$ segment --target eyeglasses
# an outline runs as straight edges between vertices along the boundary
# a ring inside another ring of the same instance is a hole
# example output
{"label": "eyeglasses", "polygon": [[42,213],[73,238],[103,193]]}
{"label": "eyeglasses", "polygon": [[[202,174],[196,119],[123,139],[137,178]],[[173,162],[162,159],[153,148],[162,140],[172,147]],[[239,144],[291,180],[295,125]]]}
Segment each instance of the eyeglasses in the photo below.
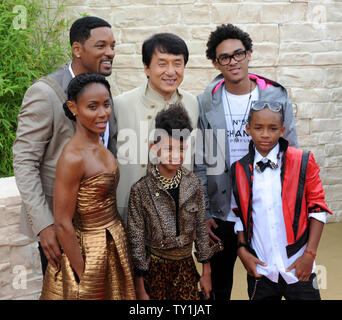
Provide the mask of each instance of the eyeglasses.
{"label": "eyeglasses", "polygon": [[258,101],[252,101],[251,108],[252,109],[256,111],[263,110],[261,109],[267,108],[271,110],[271,111],[278,112],[282,111],[282,104],[278,102],[274,102]]}
{"label": "eyeglasses", "polygon": [[216,57],[216,62],[218,62],[221,66],[225,66],[229,64],[230,63],[232,58],[237,62],[241,62],[242,61],[246,58],[247,52],[247,50],[241,50],[236,52],[231,55],[225,54],[225,53],[220,55],[217,59]]}

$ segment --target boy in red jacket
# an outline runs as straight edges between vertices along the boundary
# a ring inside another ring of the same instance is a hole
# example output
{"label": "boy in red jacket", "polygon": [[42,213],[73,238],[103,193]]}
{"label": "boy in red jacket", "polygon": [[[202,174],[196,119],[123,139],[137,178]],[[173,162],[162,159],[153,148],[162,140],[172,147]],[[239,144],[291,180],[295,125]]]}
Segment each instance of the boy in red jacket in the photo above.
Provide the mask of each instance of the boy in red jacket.
{"label": "boy in red jacket", "polygon": [[235,226],[235,230],[238,234],[238,254],[248,273],[248,293],[251,300],[278,299],[284,297],[289,300],[321,299],[314,270],[315,266],[314,260],[327,215],[330,211],[325,203],[325,195],[319,175],[319,169],[311,153],[288,146],[288,142],[282,138],[284,131],[282,104],[259,101],[252,104],[246,127],[247,132],[252,138],[247,155],[232,165],[232,179],[233,191],[238,208],[233,209],[240,219]]}

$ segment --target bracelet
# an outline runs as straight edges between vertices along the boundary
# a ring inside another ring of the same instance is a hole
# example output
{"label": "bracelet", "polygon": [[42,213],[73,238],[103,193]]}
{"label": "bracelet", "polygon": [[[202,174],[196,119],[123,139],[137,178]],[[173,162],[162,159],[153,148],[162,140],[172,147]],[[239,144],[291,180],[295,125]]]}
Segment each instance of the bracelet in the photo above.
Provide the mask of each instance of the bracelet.
{"label": "bracelet", "polygon": [[309,254],[315,258],[316,257],[316,253],[312,251],[305,249],[305,251],[304,252]]}

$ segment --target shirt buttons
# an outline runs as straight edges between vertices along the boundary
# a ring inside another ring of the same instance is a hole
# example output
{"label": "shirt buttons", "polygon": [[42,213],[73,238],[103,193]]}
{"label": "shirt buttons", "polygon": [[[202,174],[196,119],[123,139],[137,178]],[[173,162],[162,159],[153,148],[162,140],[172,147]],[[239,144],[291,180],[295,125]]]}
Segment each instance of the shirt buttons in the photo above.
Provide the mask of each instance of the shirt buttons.
{"label": "shirt buttons", "polygon": [[150,115],[148,115],[147,118],[147,119],[151,120],[149,119],[152,119],[152,116]]}
{"label": "shirt buttons", "polygon": [[147,166],[145,164],[141,164],[141,167],[144,168]]}
{"label": "shirt buttons", "polygon": [[151,105],[151,108],[154,109],[155,107],[155,105]]}

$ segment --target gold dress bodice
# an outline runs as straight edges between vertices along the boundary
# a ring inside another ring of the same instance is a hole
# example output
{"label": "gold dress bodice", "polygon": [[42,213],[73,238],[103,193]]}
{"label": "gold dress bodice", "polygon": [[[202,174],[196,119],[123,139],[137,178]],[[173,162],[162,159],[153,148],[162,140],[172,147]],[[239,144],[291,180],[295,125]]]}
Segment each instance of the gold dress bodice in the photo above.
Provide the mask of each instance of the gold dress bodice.
{"label": "gold dress bodice", "polygon": [[101,173],[88,178],[81,181],[78,193],[74,224],[75,229],[79,242],[81,251],[85,261],[85,268],[80,281],[76,277],[67,257],[63,252],[61,266],[57,272],[49,263],[44,279],[41,299],[135,299],[135,294],[132,269],[127,238],[121,219],[118,215],[116,205],[116,190],[119,179],[119,169],[114,173]]}

